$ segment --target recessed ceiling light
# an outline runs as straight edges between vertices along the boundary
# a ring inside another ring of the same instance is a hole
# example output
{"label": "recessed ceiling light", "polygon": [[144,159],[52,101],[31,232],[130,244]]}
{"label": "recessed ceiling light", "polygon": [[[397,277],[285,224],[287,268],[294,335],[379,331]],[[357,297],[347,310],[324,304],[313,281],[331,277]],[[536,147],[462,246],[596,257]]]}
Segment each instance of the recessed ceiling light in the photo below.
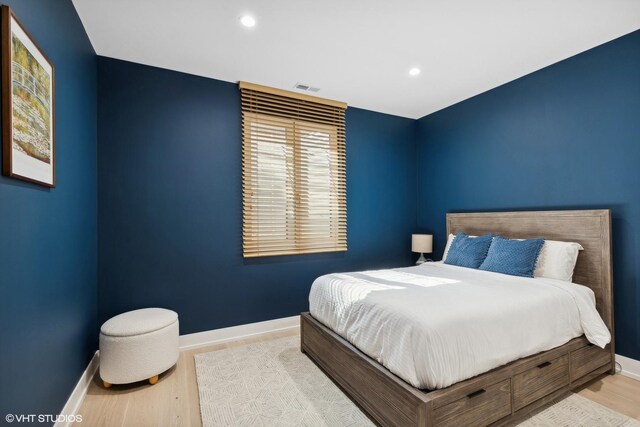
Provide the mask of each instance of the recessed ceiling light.
{"label": "recessed ceiling light", "polygon": [[419,68],[415,67],[409,70],[409,75],[414,76],[416,76],[420,74],[421,70]]}
{"label": "recessed ceiling light", "polygon": [[256,25],[256,21],[255,18],[249,15],[245,15],[240,18],[240,20],[241,24],[246,27],[250,28],[255,26]]}

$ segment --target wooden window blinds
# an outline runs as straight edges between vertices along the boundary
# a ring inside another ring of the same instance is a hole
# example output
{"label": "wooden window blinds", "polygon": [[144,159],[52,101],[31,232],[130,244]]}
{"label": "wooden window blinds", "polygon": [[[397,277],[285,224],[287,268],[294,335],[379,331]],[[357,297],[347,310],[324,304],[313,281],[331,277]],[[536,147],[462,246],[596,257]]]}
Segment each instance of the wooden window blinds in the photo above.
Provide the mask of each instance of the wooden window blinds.
{"label": "wooden window blinds", "polygon": [[243,256],[250,257],[342,251],[347,251],[345,122],[346,104],[291,92],[240,82],[241,93],[243,146],[242,157],[243,195]]}

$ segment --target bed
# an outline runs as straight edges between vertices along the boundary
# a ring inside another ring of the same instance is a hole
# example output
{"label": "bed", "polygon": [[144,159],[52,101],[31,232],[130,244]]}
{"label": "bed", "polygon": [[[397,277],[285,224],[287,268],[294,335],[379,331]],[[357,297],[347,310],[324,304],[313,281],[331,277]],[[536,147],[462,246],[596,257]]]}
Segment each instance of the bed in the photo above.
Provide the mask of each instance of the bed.
{"label": "bed", "polygon": [[[543,237],[547,239],[579,242],[584,248],[577,261],[573,281],[579,285],[548,279],[526,279],[435,263],[403,269],[364,272],[326,276],[321,286],[314,285],[310,297],[312,314],[302,313],[301,348],[380,425],[417,426],[509,424],[605,372],[613,372],[614,361],[613,323],[610,230],[611,219],[609,210],[557,211],[447,214],[447,234],[462,231],[478,235],[490,232],[513,238]],[[468,334],[450,339],[460,328],[459,321],[463,321]],[[429,299],[432,309],[422,310],[427,301],[420,298]]]}

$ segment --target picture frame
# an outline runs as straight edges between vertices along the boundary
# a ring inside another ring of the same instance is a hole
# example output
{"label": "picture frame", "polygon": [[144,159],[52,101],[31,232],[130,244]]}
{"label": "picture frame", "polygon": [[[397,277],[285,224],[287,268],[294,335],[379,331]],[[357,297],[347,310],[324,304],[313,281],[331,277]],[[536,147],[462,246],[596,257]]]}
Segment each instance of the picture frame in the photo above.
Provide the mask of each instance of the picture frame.
{"label": "picture frame", "polygon": [[54,66],[33,38],[8,6],[1,6],[0,24],[1,43],[0,47],[2,78],[1,82],[2,110],[2,174],[7,176],[52,188],[56,186],[55,153],[55,95]]}

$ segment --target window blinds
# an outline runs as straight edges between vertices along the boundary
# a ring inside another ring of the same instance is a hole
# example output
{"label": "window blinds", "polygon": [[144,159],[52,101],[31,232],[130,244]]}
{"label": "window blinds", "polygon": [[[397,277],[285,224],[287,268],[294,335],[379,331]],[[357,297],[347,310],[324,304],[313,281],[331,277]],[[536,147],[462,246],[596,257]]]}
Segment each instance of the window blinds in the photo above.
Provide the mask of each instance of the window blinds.
{"label": "window blinds", "polygon": [[242,152],[243,196],[243,256],[250,257],[342,251],[347,250],[346,195],[345,111],[347,104],[247,83],[241,82],[243,148]]}

